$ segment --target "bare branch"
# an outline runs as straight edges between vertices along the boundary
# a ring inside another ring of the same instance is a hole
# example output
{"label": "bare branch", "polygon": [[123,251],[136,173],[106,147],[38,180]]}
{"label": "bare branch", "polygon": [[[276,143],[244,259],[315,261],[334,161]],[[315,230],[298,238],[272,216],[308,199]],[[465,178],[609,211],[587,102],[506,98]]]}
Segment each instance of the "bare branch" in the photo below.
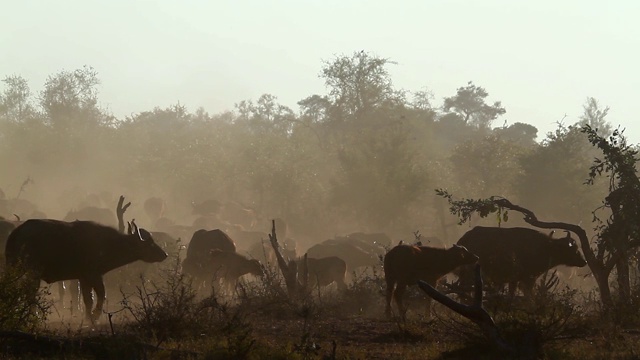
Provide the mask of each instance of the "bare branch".
{"label": "bare branch", "polygon": [[124,233],[125,229],[124,224],[124,214],[128,208],[131,204],[131,202],[129,202],[123,206],[123,205],[125,198],[123,195],[121,195],[118,202],[116,210],[117,217],[118,219],[118,230],[122,233]]}
{"label": "bare branch", "polygon": [[480,265],[476,265],[475,274],[475,293],[473,305],[467,305],[459,303],[441,293],[426,282],[419,280],[417,285],[428,295],[445,306],[475,323],[479,326],[485,337],[502,350],[514,353],[513,347],[505,342],[499,334],[499,330],[491,316],[486,311],[482,306],[482,283],[483,283],[481,275]]}

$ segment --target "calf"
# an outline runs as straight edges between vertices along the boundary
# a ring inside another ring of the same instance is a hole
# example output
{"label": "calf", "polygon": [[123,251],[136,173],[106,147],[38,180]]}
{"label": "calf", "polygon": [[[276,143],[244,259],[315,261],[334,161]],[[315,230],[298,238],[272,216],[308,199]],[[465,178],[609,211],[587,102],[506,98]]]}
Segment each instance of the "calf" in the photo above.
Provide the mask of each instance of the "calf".
{"label": "calf", "polygon": [[[454,245],[450,249],[437,248],[425,246],[397,245],[384,256],[384,269],[386,284],[386,315],[391,316],[391,302],[394,297],[401,316],[405,316],[406,310],[401,300],[407,286],[416,284],[418,280],[422,280],[435,287],[438,280],[461,265],[474,264],[479,258],[462,246]],[[427,316],[430,316],[431,298],[427,298]]]}
{"label": "calf", "polygon": [[258,276],[263,276],[263,268],[259,261],[254,259],[249,259],[235,252],[231,252],[215,249],[210,251],[210,259],[213,270],[213,276],[215,280],[222,280],[227,290],[231,290],[235,289],[239,277],[249,273]]}
{"label": "calf", "polygon": [[353,270],[365,266],[377,266],[380,262],[380,258],[384,255],[386,250],[383,245],[373,241],[361,233],[355,233],[345,237],[337,237],[333,239],[326,240],[318,244],[311,246],[307,251],[308,257],[319,258],[334,256],[338,256],[346,262],[349,269]]}
{"label": "calf", "polygon": [[307,266],[305,270],[305,260],[301,259],[295,262],[295,266],[297,267],[298,278],[302,284],[304,276],[306,270],[308,278],[308,286],[313,287],[322,287],[327,286],[335,282],[339,290],[346,290],[346,285],[345,280],[347,269],[345,261],[338,257],[334,256],[316,259],[317,258],[307,258],[306,261]]}

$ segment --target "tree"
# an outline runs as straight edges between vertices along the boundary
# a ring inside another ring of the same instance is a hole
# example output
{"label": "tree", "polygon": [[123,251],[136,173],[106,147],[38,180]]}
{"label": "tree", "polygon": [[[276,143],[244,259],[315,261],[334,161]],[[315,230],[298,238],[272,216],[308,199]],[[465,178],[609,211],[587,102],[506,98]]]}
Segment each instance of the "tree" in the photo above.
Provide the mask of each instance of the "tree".
{"label": "tree", "polygon": [[500,214],[500,219],[505,219],[507,209],[523,213],[525,221],[534,226],[547,229],[558,228],[573,232],[579,237],[581,249],[599,288],[601,300],[605,309],[610,310],[615,306],[611,292],[609,279],[614,267],[617,273],[618,288],[622,305],[630,305],[629,260],[632,251],[640,246],[640,179],[636,176],[637,150],[628,145],[621,131],[615,130],[609,138],[601,137],[594,128],[586,125],[580,130],[586,134],[591,144],[601,150],[604,155],[602,159],[596,159],[590,169],[588,184],[593,184],[596,178],[606,174],[609,180],[609,192],[604,201],[604,208],[610,209],[610,215],[606,221],[601,221],[594,215],[598,223],[596,227],[598,237],[594,248],[584,229],[580,226],[564,222],[547,222],[538,220],[537,216],[529,209],[513,204],[507,199],[495,196],[477,200],[468,199],[454,200],[452,195],[445,190],[439,189],[435,192],[449,201],[451,213],[460,217],[460,223],[466,222],[476,212],[483,218],[492,213]]}
{"label": "tree", "polygon": [[487,196],[497,194],[508,197],[512,195],[514,181],[522,172],[520,157],[528,152],[528,148],[517,143],[503,139],[495,135],[491,135],[480,139],[470,139],[456,147],[450,157],[454,173],[458,181],[458,185],[464,192],[473,196]]}
{"label": "tree", "polygon": [[583,112],[578,123],[579,127],[588,126],[596,131],[600,136],[607,137],[612,134],[612,130],[611,126],[606,119],[610,108],[607,105],[603,110],[596,99],[592,97],[588,97],[585,105],[583,105]]}
{"label": "tree", "polygon": [[477,86],[470,81],[466,87],[461,87],[457,89],[457,94],[452,97],[445,98],[443,109],[448,112],[452,110],[456,114],[463,120],[465,124],[472,124],[480,128],[484,128],[488,129],[493,121],[499,116],[505,114],[506,110],[501,106],[501,102],[497,101],[490,105],[486,104],[485,100],[489,94],[484,88]]}
{"label": "tree", "polygon": [[414,161],[416,155],[409,145],[408,140],[410,133],[400,122],[391,122],[384,131],[361,130],[360,144],[339,149],[340,176],[333,184],[333,204],[348,209],[348,215],[354,217],[364,226],[376,226],[378,231],[395,224],[406,217],[407,211],[413,203],[422,199],[427,179],[426,170]]}
{"label": "tree", "polygon": [[591,210],[598,205],[606,194],[606,189],[601,183],[591,188],[579,185],[585,183],[585,176],[588,172],[593,158],[601,154],[599,150],[591,146],[578,127],[573,126],[567,127],[560,125],[555,131],[548,134],[546,139],[526,153],[520,160],[522,172],[515,180],[514,186],[516,199],[543,217],[557,219],[574,223],[583,223],[590,222],[592,217]]}
{"label": "tree", "polygon": [[51,125],[56,129],[67,132],[77,127],[82,128],[92,124],[96,125],[103,124],[107,120],[97,106],[97,86],[100,82],[95,71],[92,67],[84,66],[83,68],[72,71],[62,71],[55,75],[49,77],[45,83],[45,87],[40,94],[40,103]]}
{"label": "tree", "polygon": [[337,120],[353,117],[360,120],[374,109],[386,105],[390,102],[402,102],[404,96],[402,92],[395,91],[386,66],[392,62],[388,59],[378,57],[360,50],[351,56],[340,56],[331,61],[325,61],[321,76],[325,80],[325,84],[329,90],[328,98],[335,110],[339,110],[337,114],[331,114],[337,116]]}
{"label": "tree", "polygon": [[621,301],[623,305],[630,305],[631,301],[629,270],[629,257],[632,251],[640,246],[640,180],[637,175],[636,163],[638,151],[629,145],[619,129],[614,130],[608,138],[599,134],[598,130],[588,125],[583,125],[582,132],[586,133],[591,144],[603,151],[603,159],[596,158],[590,168],[588,184],[593,184],[596,178],[605,175],[609,181],[609,195],[605,198],[603,207],[610,210],[610,214],[605,221],[601,220],[594,210],[594,217],[598,224],[596,228],[598,238],[596,256],[603,269],[602,277],[608,276],[615,264],[617,274],[617,278]]}
{"label": "tree", "polygon": [[270,94],[262,94],[255,104],[252,100],[244,100],[236,105],[236,109],[239,114],[235,121],[239,124],[244,126],[246,130],[256,134],[264,134],[270,132],[276,132],[282,135],[290,134],[295,116],[292,110],[286,106],[277,103],[277,97]]}
{"label": "tree", "polygon": [[311,123],[320,123],[327,120],[331,107],[331,102],[327,96],[312,95],[300,101],[296,104],[300,105],[302,117],[309,119]]}
{"label": "tree", "polygon": [[13,123],[23,122],[36,116],[36,112],[31,102],[31,92],[27,81],[22,76],[6,76],[1,82],[4,82],[6,87],[2,94],[0,94],[0,118]]}
{"label": "tree", "polygon": [[497,128],[494,129],[494,133],[499,136],[503,139],[513,141],[513,142],[525,147],[532,147],[537,145],[536,141],[538,130],[535,126],[519,122],[517,122],[507,127]]}

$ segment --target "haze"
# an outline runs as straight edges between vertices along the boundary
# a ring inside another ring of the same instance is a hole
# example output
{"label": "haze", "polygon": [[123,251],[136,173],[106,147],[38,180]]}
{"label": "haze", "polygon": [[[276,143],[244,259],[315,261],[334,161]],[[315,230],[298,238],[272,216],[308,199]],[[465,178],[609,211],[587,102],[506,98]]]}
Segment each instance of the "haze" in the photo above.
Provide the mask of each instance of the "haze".
{"label": "haze", "polygon": [[491,100],[500,100],[508,112],[494,126],[524,122],[538,127],[538,141],[562,119],[567,125],[577,121],[587,97],[594,97],[604,106],[612,107],[607,120],[614,126],[621,125],[632,143],[640,141],[640,127],[634,126],[636,94],[640,79],[638,71],[640,28],[636,19],[640,6],[637,2],[545,1],[526,3],[507,1],[406,1],[401,4],[388,1],[276,1],[209,2],[205,1],[115,1],[101,2],[67,1],[62,2],[16,1],[4,3],[0,30],[0,75],[19,75],[28,80],[33,91],[39,91],[47,76],[87,65],[95,68],[101,81],[99,101],[118,118],[180,102],[192,111],[201,106],[212,114],[232,109],[236,103],[268,93],[277,96],[280,103],[297,110],[296,102],[312,94],[325,92],[323,80],[318,78],[323,60],[331,60],[333,56],[364,50],[398,63],[388,68],[396,87],[413,91],[430,89],[437,102],[471,80],[488,90]]}
{"label": "haze", "polygon": [[[191,205],[209,199],[255,212],[257,220],[248,223],[253,230],[269,231],[271,218],[282,217],[303,246],[350,232],[385,232],[394,240],[412,240],[417,229],[450,245],[464,232],[434,189],[445,189],[459,198],[502,196],[532,209],[542,218],[587,224],[606,195],[607,182],[596,179],[593,186],[584,185],[595,157],[602,155],[577,128],[568,129],[579,121],[593,125],[606,137],[619,125],[633,144],[640,139],[634,108],[640,77],[637,71],[640,28],[632,17],[639,5],[580,3],[515,5],[508,2],[406,2],[402,6],[376,2],[248,2],[223,4],[206,2],[42,2],[13,2],[0,25],[0,77],[0,152],[0,216],[67,218],[69,211],[91,205],[112,210],[121,194],[133,203],[127,216],[147,221],[144,226],[185,238],[201,227],[230,229],[237,222],[224,216],[203,226]],[[161,197],[167,204],[162,220],[144,215],[143,203],[151,197]],[[33,203],[20,210],[20,200]]]}

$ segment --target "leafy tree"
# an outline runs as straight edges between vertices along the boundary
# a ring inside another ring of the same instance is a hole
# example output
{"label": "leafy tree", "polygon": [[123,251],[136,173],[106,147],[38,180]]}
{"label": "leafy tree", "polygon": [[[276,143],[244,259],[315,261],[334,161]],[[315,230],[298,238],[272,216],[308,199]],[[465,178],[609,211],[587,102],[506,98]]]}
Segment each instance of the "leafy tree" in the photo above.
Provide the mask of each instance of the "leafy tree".
{"label": "leafy tree", "polygon": [[606,117],[609,111],[609,106],[602,109],[598,101],[592,97],[588,97],[586,103],[583,107],[584,111],[580,118],[578,125],[581,127],[587,125],[596,131],[600,136],[607,137],[612,135],[612,131],[611,124],[607,123]]}
{"label": "leafy tree", "polygon": [[601,277],[607,279],[614,264],[615,265],[620,296],[623,306],[631,303],[629,268],[629,257],[632,251],[640,246],[640,180],[637,175],[636,165],[638,161],[637,155],[638,151],[629,145],[619,129],[614,130],[609,137],[605,137],[589,125],[584,125],[581,131],[587,134],[590,143],[600,149],[603,153],[604,157],[595,159],[590,169],[588,183],[593,185],[595,178],[605,175],[608,179],[608,185],[609,195],[605,198],[604,207],[610,210],[610,214],[606,220],[601,220],[594,211],[595,220],[599,223],[596,229],[598,237],[596,256],[603,270]]}
{"label": "leafy tree", "polygon": [[76,128],[84,128],[89,125],[96,125],[103,124],[109,119],[104,117],[97,105],[98,98],[97,86],[100,82],[97,76],[97,72],[91,67],[86,66],[74,71],[62,71],[48,78],[40,95],[40,103],[51,125],[57,130],[71,132]]}
{"label": "leafy tree", "polygon": [[411,104],[414,109],[421,110],[431,113],[435,113],[433,107],[431,103],[433,99],[433,95],[430,91],[426,90],[421,90],[413,93],[413,100]]}
{"label": "leafy tree", "polygon": [[485,101],[489,94],[484,88],[477,86],[470,81],[466,87],[461,87],[457,89],[457,94],[451,97],[445,98],[443,108],[447,112],[451,111],[462,119],[465,124],[472,124],[480,128],[488,129],[497,117],[506,113],[506,111],[502,106],[500,101],[496,101],[491,105],[487,104]]}
{"label": "leafy tree", "polygon": [[494,133],[499,136],[503,139],[513,141],[513,142],[525,147],[532,147],[537,145],[536,141],[538,130],[535,126],[519,122],[517,122],[507,127],[497,128],[494,129]]}
{"label": "leafy tree", "polygon": [[23,122],[33,118],[36,116],[36,111],[31,101],[31,93],[27,80],[20,76],[7,76],[2,81],[5,85],[5,89],[1,95],[0,93],[0,119],[14,123]]}
{"label": "leafy tree", "polygon": [[[540,221],[534,213],[528,209],[513,204],[507,199],[493,196],[488,198],[475,200],[471,199],[453,200],[453,196],[445,190],[437,189],[437,194],[448,200],[452,214],[458,215],[461,223],[469,220],[472,214],[477,212],[482,218],[497,212],[500,220],[508,220],[506,209],[518,211],[524,214],[524,220],[531,225],[543,228],[559,228],[574,232],[578,235],[583,253],[598,285],[602,303],[607,311],[615,306],[611,292],[609,278],[614,268],[616,269],[618,288],[622,305],[630,305],[629,264],[629,257],[634,249],[640,247],[640,192],[640,181],[636,175],[637,151],[627,143],[621,131],[615,130],[609,138],[601,137],[594,128],[586,125],[580,130],[587,134],[590,143],[602,151],[603,157],[595,160],[590,168],[588,184],[594,184],[596,178],[606,174],[609,180],[609,192],[604,201],[604,207],[610,210],[610,215],[606,221],[597,220],[597,238],[594,248],[585,231],[579,226],[564,222],[550,222]],[[568,133],[575,134],[575,130]]]}
{"label": "leafy tree", "polygon": [[[163,109],[158,107],[150,111],[144,111],[127,118],[120,124],[116,142],[120,144],[119,149],[126,155],[122,155],[128,160],[124,165],[129,170],[124,173],[130,173],[138,171],[146,174],[152,178],[163,178],[165,182],[172,184],[182,177],[188,175],[182,170],[191,163],[199,163],[199,159],[189,152],[191,142],[189,129],[191,116],[184,105],[176,104]],[[142,177],[138,179],[130,179],[131,183],[141,186],[147,181]]]}
{"label": "leafy tree", "polygon": [[304,118],[309,119],[309,123],[320,123],[327,120],[329,116],[331,107],[332,106],[331,102],[327,96],[313,95],[301,100],[297,103],[301,109],[301,113]]}
{"label": "leafy tree", "polygon": [[520,161],[520,157],[527,153],[527,147],[512,141],[504,140],[500,137],[495,135],[490,135],[478,140],[471,139],[456,147],[450,158],[453,166],[453,170],[458,180],[458,186],[465,193],[475,196],[488,196],[498,194],[502,196],[510,196],[514,193],[513,186],[514,181],[522,172]]}
{"label": "leafy tree", "polygon": [[367,113],[374,108],[382,106],[391,101],[402,100],[402,95],[394,90],[390,76],[386,68],[387,64],[392,63],[389,59],[378,57],[360,50],[351,56],[340,56],[331,61],[325,61],[321,76],[325,80],[325,84],[329,89],[329,99],[333,105],[341,111],[341,117],[350,116],[359,116]]}
{"label": "leafy tree", "polygon": [[276,132],[282,135],[286,135],[290,133],[295,115],[291,109],[281,104],[277,103],[277,97],[270,94],[264,94],[254,103],[250,100],[245,100],[236,105],[236,109],[239,114],[235,121],[239,124],[245,125],[245,129],[255,134],[264,134],[270,132]]}
{"label": "leafy tree", "polygon": [[591,222],[591,209],[598,205],[606,194],[606,189],[601,186],[590,188],[579,185],[584,183],[593,157],[598,155],[599,151],[591,146],[577,127],[565,127],[561,125],[553,133],[549,133],[546,139],[521,158],[522,172],[515,181],[516,197],[519,201],[546,218],[558,219],[574,223],[580,223]]}
{"label": "leafy tree", "polygon": [[396,224],[406,217],[410,205],[422,199],[426,187],[427,175],[424,167],[414,163],[415,153],[411,151],[408,141],[409,131],[399,122],[391,122],[383,132],[379,131],[363,130],[362,137],[363,141],[356,147],[343,147],[338,154],[338,159],[341,166],[341,177],[333,184],[333,203],[349,210],[347,213],[358,220],[364,226],[375,224],[376,229],[381,229]]}

